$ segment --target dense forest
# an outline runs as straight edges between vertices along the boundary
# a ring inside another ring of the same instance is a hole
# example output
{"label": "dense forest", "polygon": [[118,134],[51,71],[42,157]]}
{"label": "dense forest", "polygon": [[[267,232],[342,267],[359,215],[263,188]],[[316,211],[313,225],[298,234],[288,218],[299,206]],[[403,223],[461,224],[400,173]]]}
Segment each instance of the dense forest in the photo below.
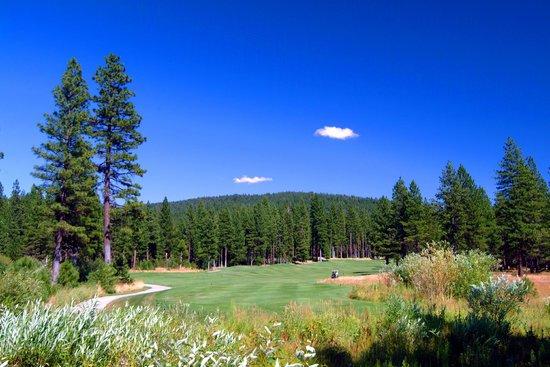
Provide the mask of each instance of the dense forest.
{"label": "dense forest", "polygon": [[77,60],[71,60],[54,94],[56,108],[38,127],[45,137],[43,144],[33,149],[42,162],[32,173],[41,182],[24,193],[16,180],[9,194],[0,186],[0,253],[14,259],[25,255],[51,262],[54,282],[63,261],[72,261],[84,275],[90,263],[99,259],[122,266],[148,268],[155,266],[174,267],[183,265],[204,268],[239,265],[258,265],[335,258],[377,257],[396,261],[412,252],[418,252],[430,241],[445,240],[454,251],[482,250],[496,255],[504,268],[516,267],[520,275],[525,265],[535,272],[548,268],[550,260],[550,200],[549,187],[531,157],[525,156],[511,138],[506,141],[502,160],[496,169],[497,195],[492,202],[483,188],[477,185],[464,166],[449,163],[442,169],[437,197],[427,200],[415,181],[407,182],[400,178],[394,185],[391,198],[370,199],[341,195],[305,193],[286,193],[259,195],[237,195],[150,204],[139,201],[139,187],[132,178],[145,174],[134,151],[146,139],[138,132],[141,120],[131,100],[134,94],[129,88],[131,80],[118,56],[110,55],[94,76],[99,93],[91,97]]}

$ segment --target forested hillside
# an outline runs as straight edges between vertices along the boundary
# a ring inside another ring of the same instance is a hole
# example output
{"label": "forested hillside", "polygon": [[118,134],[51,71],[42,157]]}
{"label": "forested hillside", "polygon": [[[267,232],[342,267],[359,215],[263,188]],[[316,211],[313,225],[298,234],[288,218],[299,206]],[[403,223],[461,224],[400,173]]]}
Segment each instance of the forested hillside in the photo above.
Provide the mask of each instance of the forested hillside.
{"label": "forested hillside", "polygon": [[[286,206],[302,201],[309,203],[314,192],[281,192],[279,193],[253,194],[238,194],[196,198],[178,201],[169,201],[171,213],[175,219],[180,219],[184,216],[185,211],[201,202],[207,207],[213,209],[218,209],[243,206],[252,206],[259,203],[265,198],[272,204],[276,206]],[[319,193],[318,195],[325,205],[329,206],[337,203],[347,205],[352,205],[369,211],[373,209],[378,199],[336,194],[325,194]],[[159,209],[163,202],[157,203],[147,203],[148,206]]]}

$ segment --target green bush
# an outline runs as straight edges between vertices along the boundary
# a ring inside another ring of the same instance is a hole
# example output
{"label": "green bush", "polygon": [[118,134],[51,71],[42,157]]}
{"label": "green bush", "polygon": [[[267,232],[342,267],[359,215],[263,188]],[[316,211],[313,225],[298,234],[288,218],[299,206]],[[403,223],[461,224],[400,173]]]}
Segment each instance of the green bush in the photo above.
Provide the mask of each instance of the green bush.
{"label": "green bush", "polygon": [[478,318],[486,318],[498,323],[504,323],[507,316],[518,309],[521,302],[523,302],[526,296],[533,293],[533,286],[532,282],[522,279],[508,280],[505,276],[501,276],[488,281],[472,286],[467,298],[468,303],[471,309],[472,315]]}
{"label": "green bush", "polygon": [[8,257],[0,254],[0,274],[1,274],[12,264],[12,260]]}
{"label": "green bush", "polygon": [[104,263],[103,259],[97,258],[93,260],[87,257],[79,258],[77,265],[80,275],[80,282],[84,282],[88,279],[90,274],[100,268]]}
{"label": "green bush", "polygon": [[41,300],[46,300],[50,294],[51,288],[48,280],[44,280],[43,276],[39,274],[40,269],[37,269],[31,272],[17,271],[10,269],[0,276],[0,304],[4,305],[5,307],[12,308],[18,305],[23,305],[30,301]]}
{"label": "green bush", "polygon": [[130,284],[134,282],[134,281],[130,275],[129,269],[128,266],[124,266],[122,267],[115,270],[117,270],[117,274],[116,275],[119,281],[126,284]]}
{"label": "green bush", "polygon": [[406,256],[399,265],[389,269],[396,279],[411,287],[422,296],[429,299],[445,296],[450,297],[455,296],[466,297],[472,285],[488,281],[497,263],[496,259],[490,255],[477,251],[472,251],[462,254],[456,254],[448,247],[446,242],[433,242],[419,254],[415,253]]}
{"label": "green bush", "polygon": [[63,286],[70,287],[77,287],[80,276],[78,270],[70,261],[66,261],[61,264],[60,271],[58,279],[58,284]]}
{"label": "green bush", "polygon": [[32,271],[38,269],[42,267],[42,265],[38,260],[31,257],[26,256],[18,259],[11,264],[10,269],[16,271]]}
{"label": "green bush", "polygon": [[141,261],[138,266],[139,269],[142,270],[154,270],[155,268],[155,264],[152,262],[154,261],[146,260],[145,261]]}
{"label": "green bush", "polygon": [[453,292],[455,296],[462,297],[467,297],[472,285],[489,281],[493,271],[497,265],[497,260],[492,256],[476,250],[472,250],[463,254],[457,254],[454,259],[457,270],[457,275],[453,285]]}
{"label": "green bush", "polygon": [[116,269],[112,266],[107,264],[101,264],[98,269],[90,273],[88,279],[91,282],[100,285],[106,293],[115,293],[115,287],[117,279],[117,273]]}

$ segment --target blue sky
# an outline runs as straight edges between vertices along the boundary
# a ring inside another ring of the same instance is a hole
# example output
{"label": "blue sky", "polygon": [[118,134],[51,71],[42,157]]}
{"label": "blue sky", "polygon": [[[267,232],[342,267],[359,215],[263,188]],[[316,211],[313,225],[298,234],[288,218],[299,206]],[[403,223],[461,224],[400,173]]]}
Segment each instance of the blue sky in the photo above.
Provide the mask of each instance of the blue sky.
{"label": "blue sky", "polygon": [[[346,1],[208,1],[94,1],[2,2],[0,14],[0,148],[7,155],[0,165],[0,180],[8,190],[17,177],[26,190],[35,180],[29,175],[36,160],[30,148],[43,140],[35,125],[53,106],[51,93],[71,56],[79,59],[93,92],[92,74],[110,51],[120,55],[134,81],[135,103],[143,118],[142,131],[149,141],[137,152],[147,173],[142,180],[142,199],[156,202],[166,195],[172,200],[232,193],[256,193],[295,190],[374,196],[389,195],[397,178],[416,179],[426,197],[432,197],[437,190],[439,174],[447,160],[464,164],[476,180],[493,195],[495,173],[507,135],[515,138],[525,153],[533,156],[547,179],[550,160],[550,5],[549,1],[445,2]],[[350,128],[360,136],[344,141],[313,135],[323,125]],[[266,177],[273,180],[255,184],[235,184],[232,179],[246,175]]]}

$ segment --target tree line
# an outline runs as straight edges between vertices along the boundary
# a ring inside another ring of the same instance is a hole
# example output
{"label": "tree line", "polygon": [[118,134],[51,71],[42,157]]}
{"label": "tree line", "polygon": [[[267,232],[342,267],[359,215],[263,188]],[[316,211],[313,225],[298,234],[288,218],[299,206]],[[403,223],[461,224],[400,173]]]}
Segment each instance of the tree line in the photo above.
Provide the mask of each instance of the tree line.
{"label": "tree line", "polygon": [[118,56],[109,55],[104,66],[98,68],[93,79],[99,88],[96,96],[90,95],[79,64],[75,59],[70,60],[59,85],[53,91],[56,109],[38,125],[46,140],[33,150],[42,162],[32,173],[42,183],[24,194],[16,181],[10,195],[6,195],[0,185],[0,252],[14,259],[26,255],[52,261],[52,279],[56,281],[61,261],[71,261],[82,269],[97,258],[135,268],[145,264],[171,267],[186,265],[206,268],[239,265],[257,265],[337,258],[375,257],[397,262],[409,253],[420,251],[429,241],[444,240],[456,251],[481,250],[498,256],[504,268],[516,267],[521,275],[525,266],[536,272],[548,267],[550,260],[550,200],[549,187],[531,157],[525,156],[511,138],[506,141],[496,177],[497,193],[493,202],[462,165],[447,164],[442,170],[438,192],[433,200],[427,200],[416,183],[397,179],[390,198],[368,199],[349,196],[306,193],[286,193],[259,195],[234,195],[170,203],[166,198],[161,204],[145,204],[139,200],[139,187],[133,179],[146,173],[138,162],[135,149],[146,140],[138,130],[142,120],[131,101],[134,94],[129,88],[131,80]]}

